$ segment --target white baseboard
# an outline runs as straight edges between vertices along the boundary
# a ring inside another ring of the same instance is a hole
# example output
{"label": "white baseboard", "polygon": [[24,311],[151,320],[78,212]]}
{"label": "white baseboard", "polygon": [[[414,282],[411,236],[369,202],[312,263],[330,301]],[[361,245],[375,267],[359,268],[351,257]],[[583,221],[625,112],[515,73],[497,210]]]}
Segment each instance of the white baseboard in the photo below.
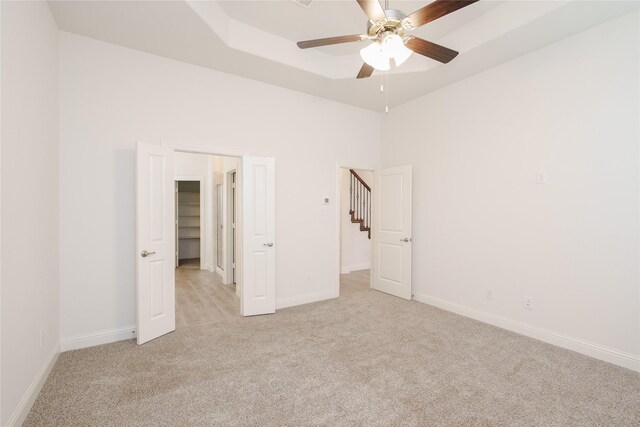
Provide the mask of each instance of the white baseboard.
{"label": "white baseboard", "polygon": [[416,301],[424,303],[467,317],[483,322],[545,342],[583,354],[601,360],[621,366],[635,371],[640,372],[640,356],[624,352],[557,333],[524,323],[467,307],[429,295],[416,293],[413,298]]}
{"label": "white baseboard", "polygon": [[276,309],[280,309],[304,304],[316,302],[324,300],[336,298],[339,296],[337,291],[326,291],[317,293],[294,297],[276,300]]}
{"label": "white baseboard", "polygon": [[61,350],[66,351],[80,349],[105,344],[128,339],[135,338],[136,336],[136,325],[132,325],[126,327],[90,333],[62,339],[61,342]]}
{"label": "white baseboard", "polygon": [[347,274],[353,271],[356,271],[370,269],[370,263],[363,263],[361,264],[356,264],[348,266],[342,266],[341,269],[341,274]]}
{"label": "white baseboard", "polygon": [[20,401],[17,407],[5,425],[8,427],[21,426],[26,419],[38,395],[45,383],[60,353],[60,345],[59,343],[54,346],[54,348],[45,361],[40,370],[27,389]]}
{"label": "white baseboard", "polygon": [[224,272],[221,268],[216,266],[215,268],[215,272],[221,276],[222,277],[224,277]]}

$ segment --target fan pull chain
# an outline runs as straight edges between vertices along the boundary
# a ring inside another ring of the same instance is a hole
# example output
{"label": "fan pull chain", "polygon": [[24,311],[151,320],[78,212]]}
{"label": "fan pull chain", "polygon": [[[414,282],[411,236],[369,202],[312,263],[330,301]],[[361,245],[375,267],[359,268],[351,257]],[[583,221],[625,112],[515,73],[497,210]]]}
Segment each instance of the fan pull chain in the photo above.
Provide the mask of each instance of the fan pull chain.
{"label": "fan pull chain", "polygon": [[[387,87],[387,91],[385,93],[385,113],[387,113],[389,112],[388,101],[388,87]],[[388,71],[385,71],[385,77],[384,75],[385,81],[385,86],[387,86],[388,86]]]}

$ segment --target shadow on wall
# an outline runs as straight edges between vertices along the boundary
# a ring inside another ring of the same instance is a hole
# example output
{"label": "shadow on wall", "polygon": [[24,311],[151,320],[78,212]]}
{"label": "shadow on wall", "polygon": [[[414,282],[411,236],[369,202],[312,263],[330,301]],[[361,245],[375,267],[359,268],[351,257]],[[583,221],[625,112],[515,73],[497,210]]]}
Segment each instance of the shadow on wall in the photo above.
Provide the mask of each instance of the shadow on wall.
{"label": "shadow on wall", "polygon": [[[116,149],[113,156],[114,182],[112,197],[113,201],[114,235],[112,251],[114,260],[113,269],[115,280],[117,304],[119,313],[113,315],[116,320],[126,318],[128,314],[136,312],[135,305],[136,301],[135,260],[136,241],[135,200],[135,150]],[[122,327],[135,324],[137,319],[131,318]]]}

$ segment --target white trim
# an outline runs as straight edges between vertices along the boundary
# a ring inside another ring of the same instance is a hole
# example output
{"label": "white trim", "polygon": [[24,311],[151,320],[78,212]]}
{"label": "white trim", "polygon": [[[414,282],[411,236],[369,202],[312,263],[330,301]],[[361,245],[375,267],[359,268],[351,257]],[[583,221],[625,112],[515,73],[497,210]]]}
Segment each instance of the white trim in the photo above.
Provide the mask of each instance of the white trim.
{"label": "white trim", "polygon": [[365,270],[370,269],[370,263],[363,263],[361,264],[356,264],[348,266],[343,266],[341,269],[341,274],[347,274],[354,271]]}
{"label": "white trim", "polygon": [[415,293],[413,299],[416,301],[434,306],[445,310],[530,337],[548,343],[636,371],[640,373],[640,356],[624,352],[564,335],[521,322],[467,307],[442,299],[425,294]]}
{"label": "white trim", "polygon": [[169,148],[174,151],[198,154],[206,154],[223,157],[234,157],[241,158],[244,156],[248,155],[248,153],[243,153],[235,151],[235,149],[225,150],[221,150],[213,149],[205,145],[201,145],[187,144],[163,140],[161,140],[161,146]]}
{"label": "white trim", "polygon": [[40,370],[27,389],[24,394],[12,415],[6,423],[6,427],[21,426],[26,419],[38,395],[45,383],[60,353],[60,344],[57,343],[45,361]]}
{"label": "white trim", "polygon": [[338,298],[339,294],[334,290],[330,291],[327,291],[311,294],[276,300],[276,309],[280,309],[305,304],[316,302],[329,299]]}
{"label": "white trim", "polygon": [[124,340],[131,339],[136,337],[136,325],[131,325],[126,327],[100,331],[66,338],[61,340],[61,351],[66,351],[80,349]]}
{"label": "white trim", "polygon": [[[238,207],[239,203],[238,197],[240,188],[239,183],[239,179],[240,175],[238,171],[239,166],[223,173],[224,175],[223,183],[226,184],[223,189],[224,206],[226,207],[223,212],[223,246],[224,250],[223,259],[224,271],[223,284],[234,284],[234,267],[233,265],[234,257],[236,262],[235,271],[235,283],[238,284],[239,262],[238,239],[239,216],[238,215],[239,211]],[[235,230],[233,226],[233,217],[234,211],[236,219]],[[234,235],[235,231],[235,244],[232,252],[231,248]],[[236,294],[240,297],[240,287],[236,286]],[[232,193],[235,188],[235,201]],[[235,180],[230,179],[235,175]]]}

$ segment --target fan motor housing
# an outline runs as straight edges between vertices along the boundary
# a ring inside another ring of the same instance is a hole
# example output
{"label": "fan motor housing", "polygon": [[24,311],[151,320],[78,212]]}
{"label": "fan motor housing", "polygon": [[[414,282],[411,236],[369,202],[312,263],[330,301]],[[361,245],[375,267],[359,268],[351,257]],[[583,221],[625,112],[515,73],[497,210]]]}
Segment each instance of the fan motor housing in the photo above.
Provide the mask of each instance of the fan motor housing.
{"label": "fan motor housing", "polygon": [[367,25],[369,37],[378,38],[382,33],[391,32],[400,36],[403,37],[405,33],[405,29],[403,25],[403,21],[407,16],[406,14],[399,10],[394,9],[384,10],[386,17],[385,19],[375,22],[368,21]]}

